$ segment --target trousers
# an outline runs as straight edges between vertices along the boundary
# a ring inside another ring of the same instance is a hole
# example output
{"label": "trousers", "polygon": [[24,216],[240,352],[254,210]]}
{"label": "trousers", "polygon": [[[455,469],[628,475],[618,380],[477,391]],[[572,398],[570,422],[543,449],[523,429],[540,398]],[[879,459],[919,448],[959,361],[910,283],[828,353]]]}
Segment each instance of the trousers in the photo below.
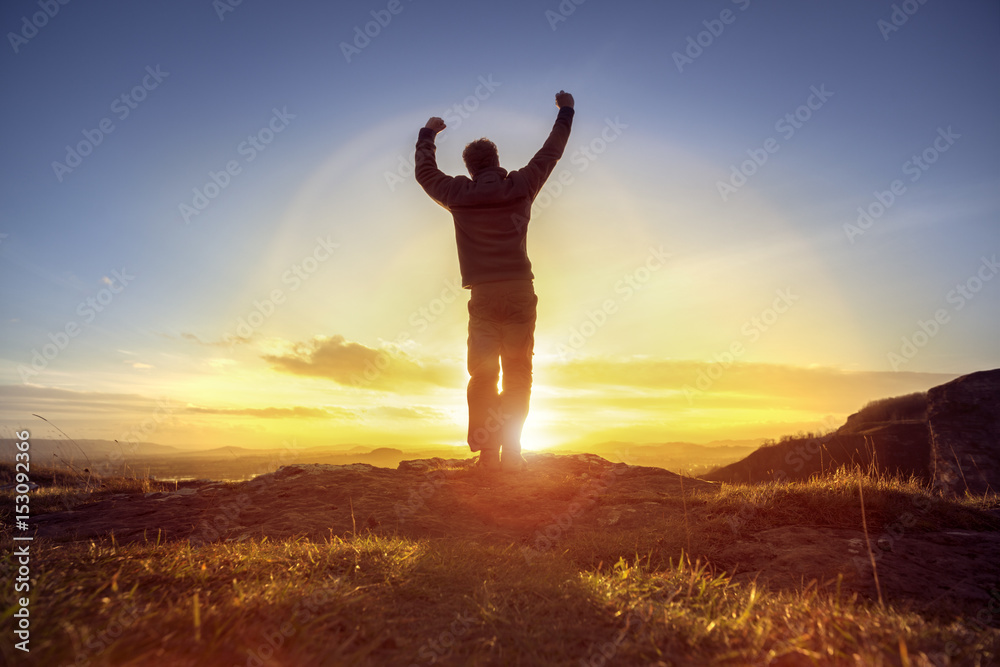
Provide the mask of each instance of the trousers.
{"label": "trousers", "polygon": [[[532,362],[537,302],[531,279],[488,282],[472,285],[469,304],[468,369],[470,376],[467,391],[469,414],[468,444],[473,453],[484,449],[503,449],[506,453],[520,452],[523,425],[528,413],[532,381]],[[502,369],[502,391],[497,389]]]}

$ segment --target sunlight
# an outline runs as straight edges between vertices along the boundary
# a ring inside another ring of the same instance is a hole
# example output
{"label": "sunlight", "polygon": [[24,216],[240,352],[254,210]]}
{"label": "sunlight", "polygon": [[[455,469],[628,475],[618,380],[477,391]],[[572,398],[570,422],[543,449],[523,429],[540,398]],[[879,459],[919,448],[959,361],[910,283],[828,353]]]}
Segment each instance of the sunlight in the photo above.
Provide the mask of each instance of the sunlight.
{"label": "sunlight", "polygon": [[522,431],[521,443],[523,451],[541,451],[562,443],[566,439],[563,433],[561,438],[555,427],[553,414],[543,407],[539,408],[532,404]]}

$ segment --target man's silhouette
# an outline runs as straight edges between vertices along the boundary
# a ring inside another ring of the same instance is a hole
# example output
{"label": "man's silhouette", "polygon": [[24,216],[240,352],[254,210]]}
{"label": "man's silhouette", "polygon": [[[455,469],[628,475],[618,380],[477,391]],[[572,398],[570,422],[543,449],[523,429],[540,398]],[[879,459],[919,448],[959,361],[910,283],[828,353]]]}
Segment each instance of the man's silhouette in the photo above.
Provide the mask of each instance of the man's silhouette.
{"label": "man's silhouette", "polygon": [[[415,177],[431,198],[453,214],[463,287],[471,289],[469,305],[468,370],[471,376],[467,392],[469,415],[468,443],[473,452],[480,451],[478,464],[485,469],[523,469],[525,462],[521,454],[521,432],[528,410],[532,378],[532,361],[537,300],[533,287],[533,275],[526,249],[526,235],[531,205],[563,153],[569,136],[574,112],[574,99],[562,90],[555,97],[559,112],[549,138],[524,168],[510,173],[500,167],[496,145],[484,138],[468,143],[462,155],[471,178],[446,175],[436,167],[434,137],[447,126],[441,118],[432,117],[420,131],[416,145]],[[502,366],[502,393],[496,390]]]}

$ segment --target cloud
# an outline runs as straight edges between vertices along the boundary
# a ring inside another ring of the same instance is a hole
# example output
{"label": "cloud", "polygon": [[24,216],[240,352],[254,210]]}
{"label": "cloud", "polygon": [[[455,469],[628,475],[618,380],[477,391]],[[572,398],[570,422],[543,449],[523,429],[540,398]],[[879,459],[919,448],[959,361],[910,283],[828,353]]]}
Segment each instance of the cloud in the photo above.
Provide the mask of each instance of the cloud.
{"label": "cloud", "polygon": [[263,359],[271,364],[274,370],[296,375],[325,378],[343,385],[397,392],[408,391],[422,387],[439,386],[452,389],[464,386],[464,377],[456,366],[436,361],[419,362],[400,350],[387,346],[380,349],[371,348],[355,342],[347,341],[342,335],[330,337],[317,337],[307,343],[295,343],[290,353],[278,355],[262,355]]}
{"label": "cloud", "polygon": [[313,408],[296,406],[289,408],[243,408],[235,409],[227,408],[187,407],[185,411],[189,413],[222,415],[229,416],[244,416],[273,419],[290,418],[355,418],[356,414],[348,410],[333,408]]}
{"label": "cloud", "polygon": [[[214,341],[207,341],[203,340],[195,334],[188,332],[181,332],[179,337],[185,340],[202,346],[213,347],[231,347],[235,345],[241,345],[250,341],[253,336],[249,336],[244,338],[230,334],[228,334],[222,339]],[[175,338],[167,334],[161,334],[168,338]]]}
{"label": "cloud", "polygon": [[92,416],[99,413],[111,413],[116,414],[133,412],[141,414],[153,412],[159,404],[157,400],[135,394],[76,391],[58,388],[16,385],[0,385],[0,415],[5,419],[17,420],[23,417],[30,417],[30,413],[40,413],[44,416],[47,412],[80,414]]}
{"label": "cloud", "polygon": [[349,409],[327,406],[320,408],[312,407],[220,408],[188,405],[165,399],[156,399],[134,394],[83,392],[53,388],[29,387],[14,385],[0,385],[0,402],[3,406],[0,416],[4,421],[31,423],[35,421],[31,414],[92,417],[97,414],[107,414],[109,419],[143,419],[166,410],[172,413],[205,414],[237,417],[241,416],[272,419],[299,418],[338,419],[358,419],[359,413]]}
{"label": "cloud", "polygon": [[617,404],[635,402],[636,406],[670,397],[671,406],[684,407],[764,409],[768,406],[834,412],[853,412],[869,400],[923,391],[956,378],[954,374],[877,371],[850,371],[828,367],[802,367],[774,364],[743,362],[729,363],[632,357],[628,358],[586,358],[539,368],[535,379],[547,385],[601,393]]}
{"label": "cloud", "polygon": [[396,419],[431,420],[446,419],[448,416],[446,412],[426,407],[418,408],[387,406],[380,406],[363,412],[368,416],[381,418]]}

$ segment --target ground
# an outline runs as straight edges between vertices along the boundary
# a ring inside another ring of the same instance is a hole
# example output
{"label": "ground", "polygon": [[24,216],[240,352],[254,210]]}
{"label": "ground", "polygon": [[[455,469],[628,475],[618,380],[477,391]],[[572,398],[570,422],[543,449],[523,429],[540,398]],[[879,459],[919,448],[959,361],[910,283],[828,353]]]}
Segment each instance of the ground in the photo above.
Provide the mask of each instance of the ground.
{"label": "ground", "polygon": [[[314,540],[371,533],[416,539],[465,538],[481,544],[514,545],[529,563],[539,555],[593,540],[593,567],[613,560],[626,547],[637,555],[676,556],[682,551],[743,582],[756,581],[775,589],[796,590],[811,583],[878,599],[871,558],[885,600],[911,603],[919,609],[937,609],[973,615],[990,602],[990,593],[1000,586],[1000,521],[994,509],[963,521],[962,525],[941,525],[932,495],[870,500],[867,519],[872,554],[870,558],[860,511],[855,521],[836,509],[810,511],[808,497],[797,498],[773,485],[751,502],[727,495],[728,486],[679,476],[658,468],[614,464],[594,455],[527,454],[530,468],[524,473],[482,474],[471,459],[405,461],[396,470],[366,465],[291,465],[244,483],[201,481],[182,483],[174,491],[114,495],[98,502],[32,518],[37,537],[62,542],[113,536],[118,543],[183,540],[196,544],[261,539],[309,538]],[[859,498],[844,498],[853,513]]]}

